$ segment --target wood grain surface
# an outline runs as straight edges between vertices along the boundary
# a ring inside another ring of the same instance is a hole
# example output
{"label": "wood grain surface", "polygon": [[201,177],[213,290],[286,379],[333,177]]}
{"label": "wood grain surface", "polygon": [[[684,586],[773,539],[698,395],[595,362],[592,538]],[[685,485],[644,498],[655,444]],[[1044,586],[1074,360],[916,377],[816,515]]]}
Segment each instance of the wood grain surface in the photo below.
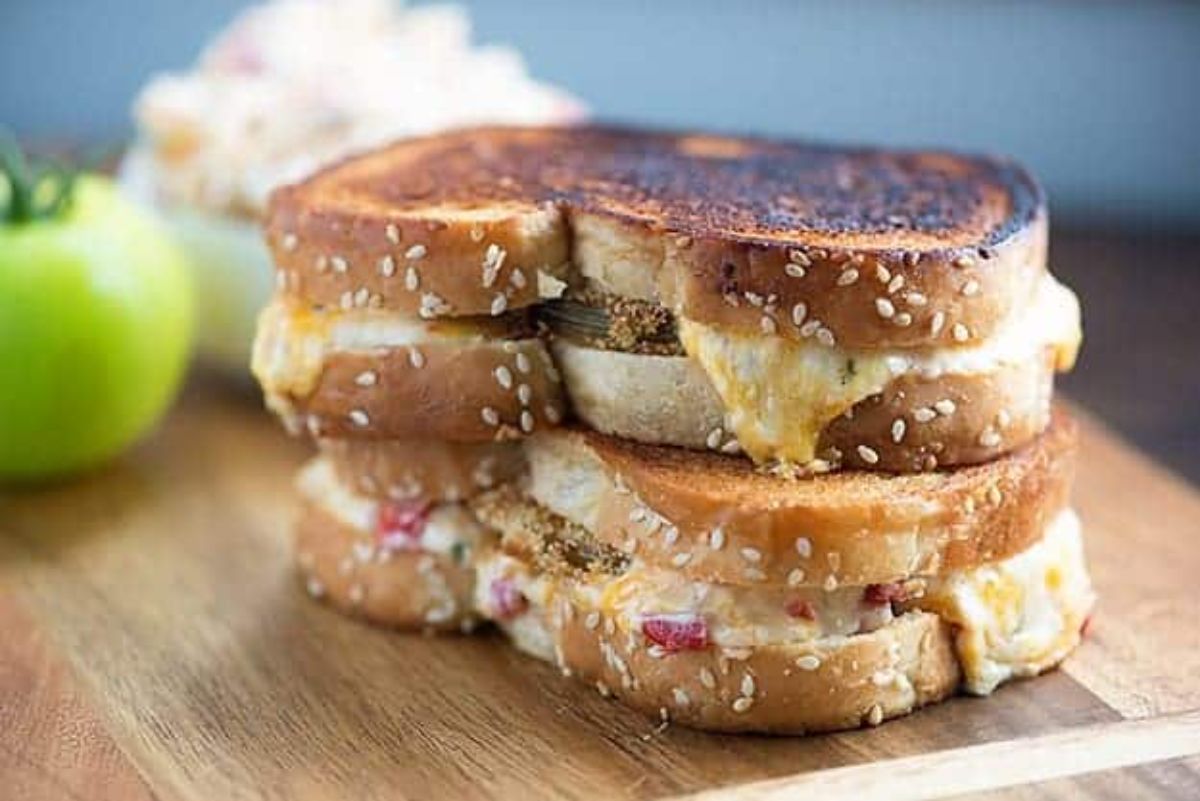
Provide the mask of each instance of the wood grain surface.
{"label": "wood grain surface", "polygon": [[[438,638],[400,635],[352,623],[307,600],[289,569],[287,538],[291,475],[306,449],[282,435],[253,399],[210,381],[195,382],[163,430],[115,467],[68,485],[0,496],[0,798],[176,799],[581,798],[643,799],[725,789],[735,799],[764,780],[820,782],[818,771],[909,757],[958,768],[923,797],[1088,798],[1200,798],[1200,762],[1194,757],[1132,767],[1094,756],[1133,718],[1151,746],[1134,763],[1200,752],[1192,711],[1200,707],[1200,598],[1193,587],[1200,570],[1200,497],[1178,480],[1129,450],[1089,418],[1084,420],[1084,455],[1077,494],[1102,603],[1091,637],[1064,670],[1004,688],[989,699],[957,699],[873,730],[802,739],[714,736],[672,727],[663,730],[503,646],[496,635]],[[984,744],[996,750],[1039,737],[1091,737],[1098,745],[1066,770],[1030,774],[1041,783],[1003,790],[1003,761],[984,763],[996,780],[980,785],[965,747]]]}

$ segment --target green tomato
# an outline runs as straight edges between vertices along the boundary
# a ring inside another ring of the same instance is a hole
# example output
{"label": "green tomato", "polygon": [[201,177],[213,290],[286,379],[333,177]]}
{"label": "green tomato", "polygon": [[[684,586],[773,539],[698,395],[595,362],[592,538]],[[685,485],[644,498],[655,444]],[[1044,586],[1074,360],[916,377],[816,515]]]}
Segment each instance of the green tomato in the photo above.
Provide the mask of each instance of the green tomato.
{"label": "green tomato", "polygon": [[154,426],[175,396],[187,364],[192,324],[191,289],[183,256],[157,222],[120,195],[108,180],[84,175],[74,183],[72,198],[55,214],[19,222],[0,220],[0,480],[31,480],[92,468],[119,453]]}

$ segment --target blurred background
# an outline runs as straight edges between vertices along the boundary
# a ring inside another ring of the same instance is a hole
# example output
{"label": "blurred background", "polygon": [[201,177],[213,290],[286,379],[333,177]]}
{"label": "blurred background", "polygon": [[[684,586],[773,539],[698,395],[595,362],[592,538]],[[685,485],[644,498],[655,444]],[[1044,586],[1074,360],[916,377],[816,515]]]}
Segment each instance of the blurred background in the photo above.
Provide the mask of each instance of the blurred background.
{"label": "blurred background", "polygon": [[[658,125],[895,145],[940,146],[1011,154],[1029,165],[1048,187],[1054,224],[1052,267],[1083,296],[1087,340],[1079,368],[1062,381],[1067,393],[1193,480],[1200,479],[1200,397],[1193,309],[1200,303],[1200,4],[1159,2],[842,2],[838,0],[676,0],[575,3],[546,0],[467,2],[476,42],[509,44],[521,52],[533,77],[568,90],[600,118]],[[204,45],[247,4],[233,0],[3,0],[0,29],[0,120],[26,141],[72,146],[127,141],[134,133],[130,104],[152,74],[191,67]]]}

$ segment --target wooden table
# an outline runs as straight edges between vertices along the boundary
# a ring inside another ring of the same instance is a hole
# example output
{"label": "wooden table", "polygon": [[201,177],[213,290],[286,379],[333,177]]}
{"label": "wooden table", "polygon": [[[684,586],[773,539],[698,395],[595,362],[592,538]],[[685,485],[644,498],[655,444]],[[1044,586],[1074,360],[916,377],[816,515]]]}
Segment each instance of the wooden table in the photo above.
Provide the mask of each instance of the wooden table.
{"label": "wooden table", "polygon": [[1102,603],[1089,639],[1063,670],[1002,689],[990,699],[957,699],[873,730],[803,739],[713,736],[674,727],[663,730],[505,647],[495,635],[439,638],[404,636],[356,624],[308,601],[289,572],[286,537],[291,475],[306,449],[282,435],[252,397],[209,382],[194,383],[163,430],[113,468],[70,485],[0,497],[0,799],[141,799],[551,797],[643,799],[711,791],[714,798],[916,799],[958,797],[1035,799],[1200,799],[1200,533],[1200,496],[1086,417],[1078,498]]}

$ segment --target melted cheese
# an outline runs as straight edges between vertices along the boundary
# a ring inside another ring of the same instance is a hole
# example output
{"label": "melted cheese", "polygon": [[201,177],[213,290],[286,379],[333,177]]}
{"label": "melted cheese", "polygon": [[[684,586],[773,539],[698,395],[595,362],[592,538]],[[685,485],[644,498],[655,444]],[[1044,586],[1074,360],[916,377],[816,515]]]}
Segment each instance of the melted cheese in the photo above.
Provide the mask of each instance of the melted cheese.
{"label": "melted cheese", "polygon": [[[303,496],[333,518],[367,536],[373,536],[377,525],[380,503],[372,499],[354,492],[338,481],[331,464],[326,459],[317,459],[304,468],[297,479],[298,488]],[[461,504],[448,503],[435,506],[430,512],[421,536],[421,550],[453,557],[458,545],[466,545],[472,553],[485,537],[485,531],[473,515]]]}
{"label": "melted cheese", "polygon": [[930,581],[925,596],[915,604],[959,626],[955,644],[964,674],[964,686],[971,693],[986,694],[1011,677],[1035,675],[1060,661],[1080,640],[1080,630],[1096,599],[1085,566],[1079,520],[1072,511],[1063,512],[1048,528],[1042,540],[1020,554],[997,563],[955,573]]}
{"label": "melted cheese", "polygon": [[975,345],[917,351],[900,349],[853,351],[771,336],[748,335],[680,318],[680,339],[688,355],[699,363],[724,403],[728,427],[736,434],[740,446],[757,461],[777,460],[804,464],[815,458],[818,436],[829,422],[859,402],[881,391],[894,376],[915,373],[930,377],[985,373],[1032,358],[1043,348],[1053,347],[1057,370],[1067,370],[1073,365],[1082,338],[1078,303],[1073,293],[1047,274],[1029,307],[1002,326],[993,337]]}

